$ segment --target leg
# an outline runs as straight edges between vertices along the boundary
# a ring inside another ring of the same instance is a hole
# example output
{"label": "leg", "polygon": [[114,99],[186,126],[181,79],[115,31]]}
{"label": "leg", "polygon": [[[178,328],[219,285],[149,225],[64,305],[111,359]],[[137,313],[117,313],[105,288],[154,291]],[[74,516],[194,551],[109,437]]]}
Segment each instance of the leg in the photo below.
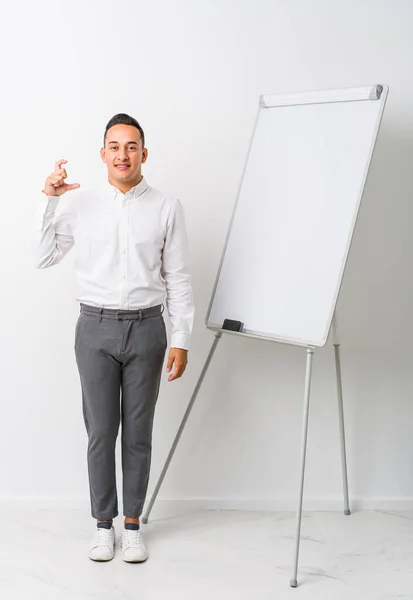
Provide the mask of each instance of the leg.
{"label": "leg", "polygon": [[116,333],[115,328],[119,324],[114,320],[100,320],[99,316],[80,315],[76,329],[75,344],[76,359],[80,376],[82,391],[83,416],[88,436],[88,448],[87,455],[92,516],[99,520],[110,520],[117,516],[118,512],[115,465],[115,449],[120,419],[120,387],[121,365],[110,352],[116,344]]}
{"label": "leg", "polygon": [[122,459],[123,481],[123,512],[125,517],[137,520],[142,512],[146,496],[150,472],[153,422],[156,403],[158,396],[167,342],[166,331],[163,316],[157,315],[128,323],[129,332],[122,369]]}
{"label": "leg", "polygon": [[314,350],[311,346],[307,350],[306,378],[305,381],[304,408],[303,431],[302,438],[301,471],[299,495],[297,513],[296,529],[294,545],[293,566],[293,573],[290,582],[290,587],[297,587],[297,580],[298,562],[300,535],[301,527],[302,509],[305,469],[305,465],[307,441],[310,393],[312,368],[312,362]]}
{"label": "leg", "polygon": [[153,493],[148,506],[142,520],[143,522],[147,524],[150,513],[159,491],[179,441],[201,386],[206,373],[215,351],[217,345],[222,336],[222,332],[217,332],[212,346],[193,393],[172,446]]}

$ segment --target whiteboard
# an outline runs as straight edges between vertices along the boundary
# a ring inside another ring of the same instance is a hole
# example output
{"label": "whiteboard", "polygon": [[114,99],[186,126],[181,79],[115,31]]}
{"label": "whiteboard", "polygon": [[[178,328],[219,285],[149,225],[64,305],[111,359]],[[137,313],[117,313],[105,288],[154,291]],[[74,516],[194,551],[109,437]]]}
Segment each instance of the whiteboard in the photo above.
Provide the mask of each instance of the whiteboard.
{"label": "whiteboard", "polygon": [[261,96],[257,119],[206,318],[207,328],[221,331],[224,319],[240,320],[244,325],[243,332],[235,335],[247,335],[287,343],[310,346],[323,346],[327,340],[336,304],[371,159],[388,91],[388,86],[376,85],[359,88]]}

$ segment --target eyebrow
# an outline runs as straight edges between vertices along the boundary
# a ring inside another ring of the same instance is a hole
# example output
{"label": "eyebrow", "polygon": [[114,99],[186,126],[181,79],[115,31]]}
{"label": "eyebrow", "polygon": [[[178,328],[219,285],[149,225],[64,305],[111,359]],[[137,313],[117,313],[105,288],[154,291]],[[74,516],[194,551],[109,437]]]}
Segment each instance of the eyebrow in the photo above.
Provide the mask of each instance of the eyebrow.
{"label": "eyebrow", "polygon": [[[136,141],[128,141],[127,144],[134,144],[138,145],[138,142]],[[120,142],[115,141],[112,141],[108,142],[108,144],[117,144]]]}

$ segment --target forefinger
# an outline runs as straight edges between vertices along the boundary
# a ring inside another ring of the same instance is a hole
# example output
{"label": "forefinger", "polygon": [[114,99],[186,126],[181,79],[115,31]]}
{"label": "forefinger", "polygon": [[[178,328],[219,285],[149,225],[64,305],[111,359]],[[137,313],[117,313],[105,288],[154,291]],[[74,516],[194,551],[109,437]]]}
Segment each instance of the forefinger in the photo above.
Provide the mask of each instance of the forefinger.
{"label": "forefinger", "polygon": [[57,172],[61,167],[61,165],[67,163],[67,160],[63,159],[57,161],[55,165],[55,171]]}

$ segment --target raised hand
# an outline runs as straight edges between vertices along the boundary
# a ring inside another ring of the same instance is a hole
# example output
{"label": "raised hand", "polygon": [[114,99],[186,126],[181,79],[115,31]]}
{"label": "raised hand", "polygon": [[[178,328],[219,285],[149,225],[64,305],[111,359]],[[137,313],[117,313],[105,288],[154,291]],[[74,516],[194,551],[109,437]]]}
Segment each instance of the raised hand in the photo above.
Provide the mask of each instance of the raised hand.
{"label": "raised hand", "polygon": [[66,192],[80,187],[80,184],[76,183],[72,184],[65,183],[65,179],[67,178],[67,174],[66,170],[62,165],[68,162],[62,158],[61,160],[57,161],[55,166],[55,170],[46,180],[45,186],[42,192],[49,196],[60,196]]}

